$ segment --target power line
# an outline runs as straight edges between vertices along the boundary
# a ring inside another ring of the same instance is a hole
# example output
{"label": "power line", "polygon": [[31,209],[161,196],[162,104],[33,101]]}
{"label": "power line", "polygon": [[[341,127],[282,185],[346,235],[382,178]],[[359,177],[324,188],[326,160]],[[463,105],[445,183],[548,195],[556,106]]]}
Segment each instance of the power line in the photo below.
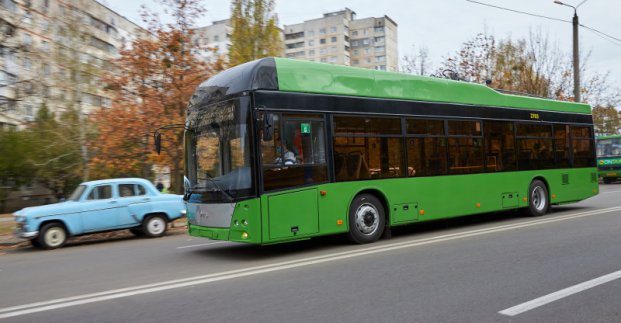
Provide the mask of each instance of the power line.
{"label": "power line", "polygon": [[540,15],[512,9],[507,8],[489,4],[476,1],[472,0],[466,0],[466,1],[477,4],[496,8],[499,9],[528,15],[547,19],[559,21],[564,22],[571,23],[571,21],[557,18]]}
{"label": "power line", "polygon": [[[567,20],[535,14],[508,8],[502,7],[481,2],[473,0],[466,0],[466,1],[477,4],[491,7],[507,11],[524,14],[531,16],[542,18],[569,23],[573,23],[571,21]],[[580,26],[593,32],[597,35],[601,37],[610,41],[614,44],[621,47],[621,44],[614,41],[621,42],[621,39],[607,34],[596,29],[582,24]],[[588,0],[584,0],[577,6],[581,5]]]}

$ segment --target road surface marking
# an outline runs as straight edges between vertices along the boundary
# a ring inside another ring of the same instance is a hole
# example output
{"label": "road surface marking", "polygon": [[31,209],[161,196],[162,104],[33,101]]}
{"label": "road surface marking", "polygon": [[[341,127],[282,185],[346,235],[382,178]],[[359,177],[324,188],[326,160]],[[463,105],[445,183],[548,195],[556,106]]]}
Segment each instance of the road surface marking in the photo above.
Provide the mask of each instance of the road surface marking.
{"label": "road surface marking", "polygon": [[611,281],[621,278],[621,270],[616,272],[599,277],[573,286],[561,290],[535,299],[506,309],[499,312],[501,314],[509,316],[514,316],[531,310],[561,299],[586,290]]}
{"label": "road surface marking", "polygon": [[544,224],[563,221],[612,212],[621,211],[621,207],[613,207],[604,209],[588,211],[544,219],[540,219],[488,228],[474,230],[394,243],[364,247],[354,250],[340,252],[265,265],[173,280],[112,290],[38,302],[4,308],[0,308],[0,319],[69,307],[144,294],[232,279],[318,264],[391,251],[465,238],[518,229]]}
{"label": "road surface marking", "polygon": [[230,242],[228,241],[219,241],[215,242],[207,243],[191,245],[176,247],[176,249],[181,249],[197,247],[211,245],[220,244]]}
{"label": "road surface marking", "polygon": [[621,192],[621,190],[615,190],[611,191],[602,192],[599,194],[607,194],[612,193]]}

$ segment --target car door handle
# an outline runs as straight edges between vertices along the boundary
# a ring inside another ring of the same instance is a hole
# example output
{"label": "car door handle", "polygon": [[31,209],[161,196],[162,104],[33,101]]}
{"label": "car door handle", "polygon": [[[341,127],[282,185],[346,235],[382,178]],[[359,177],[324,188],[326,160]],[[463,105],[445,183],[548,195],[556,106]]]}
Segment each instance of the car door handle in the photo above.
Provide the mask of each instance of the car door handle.
{"label": "car door handle", "polygon": [[147,202],[145,201],[150,201],[150,198],[145,198],[141,200],[144,201]]}
{"label": "car door handle", "polygon": [[110,201],[109,204],[115,204],[118,202],[116,201]]}

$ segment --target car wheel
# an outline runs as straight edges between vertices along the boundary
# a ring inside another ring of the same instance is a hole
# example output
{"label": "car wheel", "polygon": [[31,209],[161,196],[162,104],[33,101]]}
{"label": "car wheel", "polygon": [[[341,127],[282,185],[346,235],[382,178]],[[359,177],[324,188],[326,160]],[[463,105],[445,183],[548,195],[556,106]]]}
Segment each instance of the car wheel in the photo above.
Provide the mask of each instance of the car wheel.
{"label": "car wheel", "polygon": [[36,248],[40,248],[41,246],[41,245],[38,240],[38,238],[35,238],[30,240],[31,245]]}
{"label": "car wheel", "polygon": [[526,215],[535,217],[536,216],[541,216],[547,213],[550,206],[548,191],[546,185],[542,181],[538,180],[534,180],[529,187],[528,194],[529,204],[527,208],[525,209]]}
{"label": "car wheel", "polygon": [[39,235],[37,239],[40,246],[44,249],[53,249],[62,247],[65,243],[67,239],[67,233],[63,225],[56,223],[48,223],[43,226],[40,231]]}
{"label": "car wheel", "polygon": [[160,237],[164,235],[167,229],[167,220],[161,215],[153,215],[146,218],[143,223],[142,230],[146,236],[151,237]]}
{"label": "car wheel", "polygon": [[375,196],[368,194],[361,194],[353,200],[349,210],[349,237],[353,242],[361,244],[374,242],[380,238],[384,229],[385,223],[385,214],[383,206],[379,200]]}
{"label": "car wheel", "polygon": [[136,236],[143,236],[145,235],[144,231],[140,228],[133,228],[128,230],[130,231],[130,232]]}

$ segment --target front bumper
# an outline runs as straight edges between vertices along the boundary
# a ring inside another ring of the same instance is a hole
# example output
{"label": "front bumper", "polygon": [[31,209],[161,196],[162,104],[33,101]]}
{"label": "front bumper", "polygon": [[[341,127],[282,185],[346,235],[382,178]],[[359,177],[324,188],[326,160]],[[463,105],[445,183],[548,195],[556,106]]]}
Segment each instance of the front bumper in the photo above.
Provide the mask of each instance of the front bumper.
{"label": "front bumper", "polygon": [[37,237],[39,233],[39,231],[29,231],[27,232],[20,229],[16,229],[13,233],[16,237],[24,239],[31,239]]}

